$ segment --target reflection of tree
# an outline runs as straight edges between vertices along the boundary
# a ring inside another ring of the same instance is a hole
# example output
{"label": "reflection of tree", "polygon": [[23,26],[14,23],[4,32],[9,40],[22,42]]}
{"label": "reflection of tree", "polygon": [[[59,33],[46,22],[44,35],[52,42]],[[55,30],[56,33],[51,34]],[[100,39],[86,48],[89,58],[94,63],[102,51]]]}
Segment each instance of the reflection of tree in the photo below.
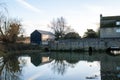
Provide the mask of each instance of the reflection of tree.
{"label": "reflection of tree", "polygon": [[66,71],[68,67],[70,67],[74,68],[75,64],[79,61],[79,55],[78,54],[66,53],[51,53],[51,58],[55,60],[52,64],[52,69],[53,71],[58,73],[59,74],[64,75],[64,74]]}
{"label": "reflection of tree", "polygon": [[5,57],[4,58],[3,63],[0,67],[0,73],[2,80],[20,80],[19,78],[20,72],[21,74],[21,69],[19,65],[19,62],[16,56],[12,55],[9,56]]}
{"label": "reflection of tree", "polygon": [[73,65],[79,62],[79,54],[72,53],[67,55],[65,56],[67,56],[66,60],[69,64]]}
{"label": "reflection of tree", "polygon": [[55,60],[52,65],[53,65],[52,69],[53,71],[59,73],[57,74],[65,75],[63,74],[67,71],[66,70],[68,67],[64,60]]}

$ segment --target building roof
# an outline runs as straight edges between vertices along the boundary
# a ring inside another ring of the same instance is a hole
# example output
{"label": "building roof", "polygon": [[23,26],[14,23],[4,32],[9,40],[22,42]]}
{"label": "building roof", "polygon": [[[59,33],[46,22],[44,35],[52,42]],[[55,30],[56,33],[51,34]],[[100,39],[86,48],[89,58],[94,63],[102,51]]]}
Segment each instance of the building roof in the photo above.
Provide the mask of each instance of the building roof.
{"label": "building roof", "polygon": [[101,17],[102,20],[120,20],[120,16],[104,16],[106,17]]}
{"label": "building roof", "polygon": [[104,16],[100,15],[100,26],[101,28],[114,27],[120,27],[120,25],[116,25],[116,22],[120,22],[120,16],[108,16],[102,17]]}
{"label": "building roof", "polygon": [[47,34],[55,36],[54,35],[52,32],[40,30],[35,30],[42,34]]}

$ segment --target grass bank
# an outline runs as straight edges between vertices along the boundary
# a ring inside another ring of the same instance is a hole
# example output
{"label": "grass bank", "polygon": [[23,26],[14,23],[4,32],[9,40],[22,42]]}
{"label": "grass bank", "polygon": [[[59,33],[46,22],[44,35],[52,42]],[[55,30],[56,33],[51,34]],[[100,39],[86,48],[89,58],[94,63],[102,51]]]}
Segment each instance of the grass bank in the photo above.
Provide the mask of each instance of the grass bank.
{"label": "grass bank", "polygon": [[21,51],[30,50],[28,51],[33,50],[41,50],[42,48],[38,45],[34,45],[21,43],[1,43],[0,46],[0,51],[5,53],[10,52],[17,51]]}

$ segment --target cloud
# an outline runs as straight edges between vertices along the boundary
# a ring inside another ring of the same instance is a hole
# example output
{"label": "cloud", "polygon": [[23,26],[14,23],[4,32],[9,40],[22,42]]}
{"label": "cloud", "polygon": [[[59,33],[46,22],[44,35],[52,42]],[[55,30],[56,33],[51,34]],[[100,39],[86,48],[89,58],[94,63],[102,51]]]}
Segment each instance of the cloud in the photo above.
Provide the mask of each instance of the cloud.
{"label": "cloud", "polygon": [[27,8],[35,12],[39,12],[37,13],[43,12],[41,11],[37,8],[26,2],[26,0],[16,0]]}

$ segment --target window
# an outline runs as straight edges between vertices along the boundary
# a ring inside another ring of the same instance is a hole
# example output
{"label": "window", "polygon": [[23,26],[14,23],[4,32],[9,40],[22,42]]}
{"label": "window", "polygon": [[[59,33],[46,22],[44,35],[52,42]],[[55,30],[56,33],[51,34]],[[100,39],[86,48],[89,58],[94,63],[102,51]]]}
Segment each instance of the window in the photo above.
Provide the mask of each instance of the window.
{"label": "window", "polygon": [[120,32],[120,29],[116,29],[116,32]]}
{"label": "window", "polygon": [[120,21],[118,21],[117,20],[116,25],[120,25]]}

